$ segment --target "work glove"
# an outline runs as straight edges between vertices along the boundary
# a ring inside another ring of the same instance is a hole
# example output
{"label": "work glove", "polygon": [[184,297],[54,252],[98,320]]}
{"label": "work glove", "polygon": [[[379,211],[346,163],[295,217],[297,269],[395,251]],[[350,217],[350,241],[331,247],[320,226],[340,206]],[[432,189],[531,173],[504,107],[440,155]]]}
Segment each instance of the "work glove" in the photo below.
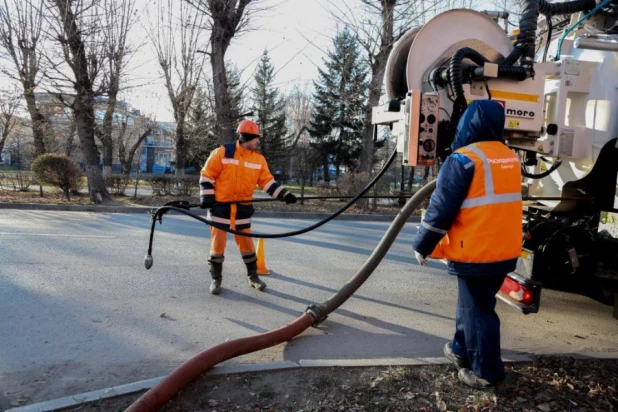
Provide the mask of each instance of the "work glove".
{"label": "work glove", "polygon": [[426,257],[415,251],[414,250],[415,257],[419,264],[423,266],[427,265],[427,262]]}
{"label": "work glove", "polygon": [[284,200],[286,204],[292,204],[297,202],[297,199],[295,195],[290,192],[286,194],[283,199]]}

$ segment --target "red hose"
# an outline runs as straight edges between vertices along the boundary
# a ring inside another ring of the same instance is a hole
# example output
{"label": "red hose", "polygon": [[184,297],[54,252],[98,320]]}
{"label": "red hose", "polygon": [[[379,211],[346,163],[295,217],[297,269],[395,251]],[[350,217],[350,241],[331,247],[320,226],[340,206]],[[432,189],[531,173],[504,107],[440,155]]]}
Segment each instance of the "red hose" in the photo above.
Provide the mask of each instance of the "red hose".
{"label": "red hose", "polygon": [[176,368],[175,370],[128,407],[127,412],[144,412],[157,411],[183,388],[187,384],[204,372],[221,362],[242,355],[271,347],[283,342],[288,341],[308,328],[313,324],[314,318],[306,313],[287,325],[278,329],[254,336],[242,338],[227,342],[205,350]]}

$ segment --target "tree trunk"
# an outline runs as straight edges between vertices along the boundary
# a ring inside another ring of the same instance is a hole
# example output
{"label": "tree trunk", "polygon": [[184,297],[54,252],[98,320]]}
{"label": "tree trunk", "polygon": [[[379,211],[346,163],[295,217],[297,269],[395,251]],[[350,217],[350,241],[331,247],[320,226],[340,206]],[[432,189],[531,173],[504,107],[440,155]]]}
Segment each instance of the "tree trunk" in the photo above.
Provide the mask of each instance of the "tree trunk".
{"label": "tree trunk", "polygon": [[364,114],[363,139],[363,144],[360,159],[360,171],[370,173],[372,169],[374,152],[373,131],[373,125],[371,124],[372,108],[378,104],[381,93],[386,64],[390,53],[393,47],[394,39],[393,35],[395,8],[398,0],[381,0],[381,12],[382,20],[379,51],[376,55],[371,68],[372,72],[372,76],[369,87],[369,96],[366,108]]}
{"label": "tree trunk", "polygon": [[36,105],[36,101],[34,91],[34,87],[28,87],[24,83],[24,97],[26,101],[27,108],[31,118],[35,153],[35,157],[45,153],[44,139],[47,126],[47,121]]}
{"label": "tree trunk", "polygon": [[76,94],[73,106],[75,119],[88,181],[90,200],[95,203],[110,202],[111,198],[106,188],[105,182],[99,168],[99,161],[94,136],[94,96],[92,82],[89,73],[85,46],[73,12],[70,7],[71,3],[64,0],[54,0],[62,19],[61,21],[71,55],[71,68],[75,77],[74,87]]}
{"label": "tree trunk", "polygon": [[113,141],[112,137],[113,127],[113,115],[115,110],[117,97],[115,91],[110,90],[107,103],[107,107],[103,122],[103,134],[101,137],[101,141],[103,145],[103,176],[106,177],[111,176],[112,172],[113,154]]}
{"label": "tree trunk", "polygon": [[70,157],[72,152],[73,146],[74,135],[76,131],[76,123],[75,119],[73,119],[70,128],[69,133],[67,137],[67,143],[65,149],[65,153],[67,157]]}
{"label": "tree trunk", "polygon": [[329,183],[330,181],[329,171],[328,169],[329,163],[327,158],[326,157],[323,161],[324,179],[325,183]]}
{"label": "tree trunk", "polygon": [[214,74],[213,79],[217,120],[220,126],[220,131],[219,138],[217,143],[221,145],[235,140],[234,122],[239,119],[232,119],[230,105],[228,82],[224,59],[226,46],[223,44],[223,40],[219,39],[213,35],[211,43],[212,48],[211,59],[212,70]]}
{"label": "tree trunk", "polygon": [[186,113],[182,113],[177,117],[176,138],[176,168],[175,175],[179,177],[184,176],[185,168],[186,145],[184,133],[184,125],[185,121]]}
{"label": "tree trunk", "polygon": [[[13,116],[11,115],[6,115],[5,113],[4,117],[5,117],[4,121],[5,121],[2,133],[2,136],[0,140],[0,154],[0,156],[2,152],[4,148],[5,143],[11,131],[11,124]],[[0,157],[0,161],[2,160],[1,155]]]}
{"label": "tree trunk", "polygon": [[88,179],[90,200],[95,203],[100,203],[112,200],[106,188],[106,186],[99,165],[99,159],[94,137],[94,104],[93,95],[86,91],[78,92],[74,104],[77,131],[79,136],[82,155],[85,165],[85,171]]}
{"label": "tree trunk", "polygon": [[361,172],[371,173],[374,159],[374,138],[373,134],[374,126],[372,123],[372,108],[378,105],[381,93],[381,83],[384,77],[373,75],[370,84],[369,98],[366,106],[364,112],[363,137],[363,142],[359,162],[359,168]]}

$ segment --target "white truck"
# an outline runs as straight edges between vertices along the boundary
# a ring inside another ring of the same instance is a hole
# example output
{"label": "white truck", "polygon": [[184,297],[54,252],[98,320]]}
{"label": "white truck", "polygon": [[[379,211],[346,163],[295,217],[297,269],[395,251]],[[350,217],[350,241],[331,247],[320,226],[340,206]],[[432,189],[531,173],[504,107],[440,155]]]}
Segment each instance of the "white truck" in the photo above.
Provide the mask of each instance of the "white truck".
{"label": "white truck", "polygon": [[501,103],[506,111],[505,134],[508,145],[518,153],[522,162],[524,209],[522,240],[523,252],[516,271],[508,276],[499,294],[500,298],[525,313],[536,313],[539,309],[542,287],[555,287],[591,296],[614,306],[614,317],[618,316],[618,1],[579,0],[561,3],[549,3],[544,0],[525,0],[517,37],[509,36],[497,21],[504,13],[454,9],[438,15],[425,24],[409,31],[394,47],[387,64],[385,80],[388,104],[373,108],[373,123],[391,127],[406,166],[432,166],[448,155],[458,120],[470,101],[490,98]]}

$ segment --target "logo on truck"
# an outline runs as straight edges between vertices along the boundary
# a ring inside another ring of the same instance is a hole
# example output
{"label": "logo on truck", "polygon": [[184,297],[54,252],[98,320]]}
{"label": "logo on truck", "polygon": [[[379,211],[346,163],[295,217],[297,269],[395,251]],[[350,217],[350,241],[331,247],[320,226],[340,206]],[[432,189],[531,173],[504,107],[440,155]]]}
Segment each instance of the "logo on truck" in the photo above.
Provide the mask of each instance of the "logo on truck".
{"label": "logo on truck", "polygon": [[536,112],[532,111],[517,109],[511,109],[507,108],[506,111],[506,115],[509,116],[516,117],[533,118],[535,117],[535,113]]}

